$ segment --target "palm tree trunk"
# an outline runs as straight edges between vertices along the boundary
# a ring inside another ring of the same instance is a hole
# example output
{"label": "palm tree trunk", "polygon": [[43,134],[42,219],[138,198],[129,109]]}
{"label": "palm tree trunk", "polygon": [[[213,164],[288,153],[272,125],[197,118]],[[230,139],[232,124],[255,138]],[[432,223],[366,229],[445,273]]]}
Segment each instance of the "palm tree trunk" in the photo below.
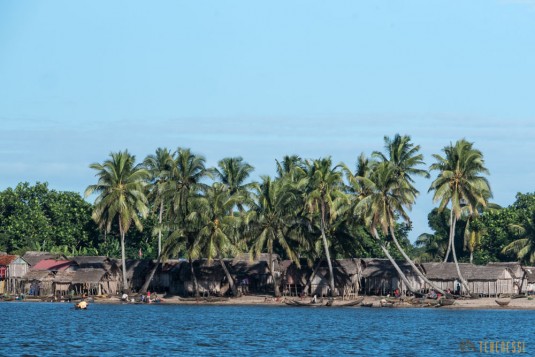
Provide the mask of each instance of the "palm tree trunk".
{"label": "palm tree trunk", "polygon": [[147,290],[158,267],[160,263],[161,259],[161,255],[158,255],[157,261],[155,265],[151,270],[151,271],[147,277],[141,289],[140,290],[141,293],[143,293],[147,292]]}
{"label": "palm tree trunk", "polygon": [[471,249],[470,254],[470,264],[474,263],[473,262],[473,252]]}
{"label": "palm tree trunk", "polygon": [[163,210],[163,200],[160,204],[159,221],[159,226],[160,224],[158,235],[158,259],[160,258],[162,245],[161,242],[161,229]]}
{"label": "palm tree trunk", "polygon": [[450,214],[450,232],[451,250],[458,276],[465,290],[465,294],[470,294],[470,290],[468,286],[468,284],[462,275],[460,269],[457,259],[454,243],[454,239],[452,238],[454,235],[456,223],[456,218],[453,214],[453,209]]}
{"label": "palm tree trunk", "polygon": [[402,255],[406,261],[411,266],[413,270],[421,279],[435,290],[439,292],[445,296],[445,292],[441,289],[439,288],[426,277],[414,263],[406,253],[402,247],[400,245],[395,235],[394,230],[391,226],[390,228],[390,233],[393,240],[398,250]]}
{"label": "palm tree trunk", "polygon": [[119,214],[119,227],[121,239],[121,256],[122,264],[123,286],[123,291],[128,293],[130,289],[129,286],[127,278],[126,263],[125,242],[125,233],[122,226],[121,221],[121,217]]}
{"label": "palm tree trunk", "polygon": [[303,292],[307,292],[310,286],[313,279],[317,273],[321,265],[321,260],[320,258],[315,268],[309,278],[308,278],[305,286]]}
{"label": "palm tree trunk", "polygon": [[229,282],[230,287],[234,297],[238,297],[238,293],[232,277],[229,272],[222,258],[219,258],[220,263]]}
{"label": "palm tree trunk", "polygon": [[328,246],[328,244],[325,233],[325,209],[324,202],[322,202],[321,213],[321,234],[327,261],[329,270],[329,283],[331,290],[331,296],[335,296],[337,295],[335,290],[334,277],[333,269],[329,251]]}
{"label": "palm tree trunk", "polygon": [[200,295],[199,288],[195,273],[193,263],[193,261],[191,257],[189,257],[190,272],[191,272],[194,287],[194,291],[195,297],[199,297]]}
{"label": "palm tree trunk", "polygon": [[451,219],[450,221],[450,233],[448,241],[447,251],[444,258],[443,262],[446,263],[448,260],[451,250],[452,241],[451,230]]}
{"label": "palm tree trunk", "polygon": [[274,289],[274,296],[276,297],[280,297],[281,295],[278,281],[274,273],[273,261],[272,256],[272,252],[270,249],[269,253],[269,257],[268,268],[272,277],[273,281]]}
{"label": "palm tree trunk", "polygon": [[398,265],[390,254],[388,250],[380,241],[380,239],[377,232],[375,228],[373,230],[373,234],[375,238],[379,243],[382,250],[385,255],[389,260],[395,269],[402,280],[410,291],[414,293],[419,293],[412,285],[409,281],[405,274],[402,271]]}

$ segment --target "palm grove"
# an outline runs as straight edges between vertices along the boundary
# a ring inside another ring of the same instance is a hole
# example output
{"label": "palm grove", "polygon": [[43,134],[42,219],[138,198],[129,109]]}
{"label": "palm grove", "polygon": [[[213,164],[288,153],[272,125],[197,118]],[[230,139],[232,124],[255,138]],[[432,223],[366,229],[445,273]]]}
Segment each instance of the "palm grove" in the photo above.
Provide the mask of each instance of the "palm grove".
{"label": "palm grove", "polygon": [[[37,184],[34,188],[25,183],[0,193],[0,250],[19,253],[29,250],[59,251],[71,255],[101,254],[121,258],[125,283],[125,259],[143,256],[161,261],[172,258],[219,260],[235,294],[235,286],[223,259],[249,252],[251,259],[263,253],[274,254],[311,267],[320,260],[328,261],[330,290],[335,292],[332,260],[347,257],[387,257],[410,290],[415,290],[395,261],[406,260],[423,279],[427,280],[415,261],[473,261],[477,263],[517,259],[525,263],[535,263],[535,195],[518,194],[516,203],[505,209],[488,202],[492,197],[483,155],[472,143],[463,139],[444,147],[441,153],[433,155],[434,161],[427,170],[419,145],[415,145],[408,136],[395,135],[384,139],[384,150],[373,152],[371,156],[359,155],[354,170],[343,163],[336,164],[328,157],[311,160],[289,155],[276,162],[276,176],[262,176],[258,182],[250,181],[254,168],[240,157],[223,158],[215,168],[207,167],[205,158],[185,148],[172,149],[160,148],[139,163],[127,150],[113,153],[103,162],[90,165],[98,181],[86,189],[85,196],[96,195],[94,204],[90,205],[77,195],[49,190],[46,184]],[[406,238],[411,228],[409,213],[419,193],[414,184],[416,177],[429,178],[434,174],[429,189],[437,206],[427,217],[434,233],[421,234],[413,247]],[[270,265],[276,295],[280,294],[276,275]],[[460,281],[468,288],[457,264]],[[191,274],[196,292],[195,274]]]}

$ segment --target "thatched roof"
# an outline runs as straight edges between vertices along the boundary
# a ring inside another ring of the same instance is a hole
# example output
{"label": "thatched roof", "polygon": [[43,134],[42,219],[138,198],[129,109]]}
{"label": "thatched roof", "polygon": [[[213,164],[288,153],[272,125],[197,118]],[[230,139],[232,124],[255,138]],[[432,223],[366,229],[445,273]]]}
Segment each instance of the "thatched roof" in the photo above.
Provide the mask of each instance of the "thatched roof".
{"label": "thatched roof", "polygon": [[106,274],[106,270],[100,269],[87,268],[85,269],[79,269],[75,271],[72,279],[72,283],[76,284],[87,283],[98,283],[102,281]]}
{"label": "thatched roof", "polygon": [[105,269],[109,267],[112,263],[112,262],[108,257],[104,256],[75,256],[70,259],[75,262],[80,268],[96,268]]}
{"label": "thatched roof", "polygon": [[22,280],[27,281],[51,281],[54,279],[54,275],[52,272],[46,271],[28,271],[22,278]]}
{"label": "thatched roof", "polygon": [[[397,271],[392,264],[388,259],[364,258],[363,257],[362,262],[364,268],[362,272],[362,277],[366,278],[377,277],[383,277],[387,276],[390,277],[399,275]],[[412,268],[407,262],[396,261],[400,269],[406,274],[410,274],[414,273]]]}
{"label": "thatched roof", "polygon": [[67,260],[66,256],[62,254],[58,254],[47,252],[29,251],[24,254],[22,258],[32,267],[34,266],[41,261],[47,259],[63,260]]}
{"label": "thatched roof", "polygon": [[[221,281],[225,276],[224,271],[218,259],[210,262],[205,259],[199,259],[193,261],[193,266],[197,280],[206,280]],[[179,276],[182,281],[188,281],[192,280],[191,271],[189,262],[181,262],[180,267]],[[229,268],[231,261],[225,261],[227,268]]]}
{"label": "thatched roof", "polygon": [[[493,281],[506,278],[509,276],[514,276],[513,272],[508,267],[500,265],[495,265],[479,266],[467,263],[459,263],[461,273],[467,281]],[[454,263],[423,263],[422,266],[423,266],[427,277],[431,280],[435,280],[450,281],[458,279],[457,271]]]}
{"label": "thatched roof", "polygon": [[526,278],[528,283],[535,283],[535,267],[524,267],[524,270],[526,274]]}
{"label": "thatched roof", "polygon": [[134,277],[145,277],[149,273],[151,268],[153,267],[156,262],[152,260],[146,259],[141,260],[126,260],[127,279],[130,280]]}
{"label": "thatched roof", "polygon": [[58,271],[55,276],[53,280],[56,283],[71,283],[74,276],[74,272],[70,271],[71,272],[65,271]]}
{"label": "thatched roof", "polygon": [[[255,260],[253,255],[247,254],[241,254],[236,257],[232,260],[230,270],[231,274],[240,275],[260,275],[269,274],[269,254],[263,253]],[[272,258],[274,265],[274,269],[277,270],[279,260],[279,256],[273,253]]]}

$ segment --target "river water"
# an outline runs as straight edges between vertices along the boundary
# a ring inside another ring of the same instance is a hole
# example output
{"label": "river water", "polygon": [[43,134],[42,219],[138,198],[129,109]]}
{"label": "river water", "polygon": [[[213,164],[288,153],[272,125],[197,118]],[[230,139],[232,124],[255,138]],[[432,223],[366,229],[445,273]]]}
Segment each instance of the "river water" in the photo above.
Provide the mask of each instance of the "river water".
{"label": "river water", "polygon": [[433,308],[422,309],[410,308],[318,308],[275,306],[244,306],[91,304],[87,311],[74,310],[71,303],[40,303],[0,302],[0,356],[171,356],[184,355],[233,356],[237,355],[314,356],[344,355],[371,356],[436,356],[462,354],[467,356],[475,355],[496,354],[496,345],[499,352],[518,352],[522,347],[528,355],[535,355],[535,311],[517,310],[460,310]]}

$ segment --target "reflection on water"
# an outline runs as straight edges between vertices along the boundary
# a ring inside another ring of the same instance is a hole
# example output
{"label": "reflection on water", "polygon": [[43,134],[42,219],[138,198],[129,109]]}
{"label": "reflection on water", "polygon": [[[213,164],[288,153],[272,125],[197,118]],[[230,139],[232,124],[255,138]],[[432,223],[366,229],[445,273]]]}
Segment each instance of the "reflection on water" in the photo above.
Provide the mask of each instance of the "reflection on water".
{"label": "reflection on water", "polygon": [[87,311],[74,310],[71,303],[0,303],[0,314],[3,326],[0,335],[0,355],[33,355],[38,356],[66,354],[83,356],[146,355],[290,355],[352,355],[431,356],[456,354],[464,351],[463,355],[478,354],[480,346],[491,347],[490,343],[516,341],[524,342],[527,355],[535,355],[535,329],[532,322],[535,316],[535,311],[495,310],[449,310],[433,308],[424,309],[338,308],[316,308],[276,306],[199,306],[159,305],[116,305],[92,304]]}

